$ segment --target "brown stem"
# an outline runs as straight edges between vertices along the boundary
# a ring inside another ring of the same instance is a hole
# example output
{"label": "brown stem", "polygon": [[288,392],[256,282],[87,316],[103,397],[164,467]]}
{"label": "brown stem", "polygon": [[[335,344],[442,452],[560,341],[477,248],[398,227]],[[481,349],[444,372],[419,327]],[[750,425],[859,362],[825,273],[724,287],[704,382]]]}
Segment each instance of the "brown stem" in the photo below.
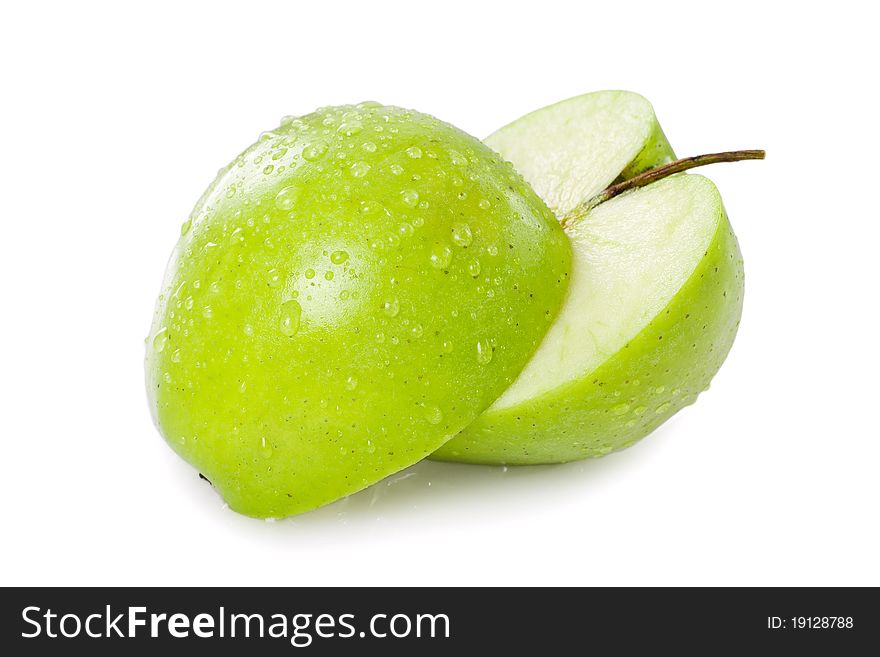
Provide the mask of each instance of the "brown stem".
{"label": "brown stem", "polygon": [[646,171],[634,177],[611,186],[587,201],[578,205],[562,219],[562,227],[567,228],[577,222],[598,205],[632,189],[643,187],[673,174],[714,163],[765,159],[765,150],[742,150],[694,156],[677,160]]}

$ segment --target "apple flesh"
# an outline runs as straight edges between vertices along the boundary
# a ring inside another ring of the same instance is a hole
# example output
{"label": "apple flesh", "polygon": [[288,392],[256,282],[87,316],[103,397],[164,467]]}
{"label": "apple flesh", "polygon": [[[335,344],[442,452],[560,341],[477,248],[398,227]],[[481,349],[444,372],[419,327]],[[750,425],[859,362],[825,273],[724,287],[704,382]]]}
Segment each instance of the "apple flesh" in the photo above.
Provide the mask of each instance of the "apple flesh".
{"label": "apple flesh", "polygon": [[219,174],[186,222],[168,268],[147,345],[147,383],[156,424],[171,447],[206,476],[234,510],[256,517],[280,517],[309,510],[357,491],[424,458],[469,424],[508,387],[534,352],[562,304],[570,273],[570,245],[553,214],[510,165],[478,140],[425,114],[370,103],[319,110],[266,133]]}
{"label": "apple flesh", "polygon": [[646,170],[671,162],[675,156],[662,130],[651,105],[644,97],[628,91],[600,91],[572,98],[532,112],[497,131],[484,140],[486,144],[510,161],[560,219],[581,203],[591,198],[617,180],[628,179]]}

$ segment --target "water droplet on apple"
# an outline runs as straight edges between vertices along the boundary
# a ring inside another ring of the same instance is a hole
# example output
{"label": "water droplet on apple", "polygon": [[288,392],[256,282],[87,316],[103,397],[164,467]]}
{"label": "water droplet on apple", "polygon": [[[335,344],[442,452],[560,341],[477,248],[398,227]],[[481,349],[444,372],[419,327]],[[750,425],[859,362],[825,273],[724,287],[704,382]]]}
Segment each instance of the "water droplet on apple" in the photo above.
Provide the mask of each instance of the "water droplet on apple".
{"label": "water droplet on apple", "polygon": [[442,343],[442,346],[443,350],[447,353],[451,353],[454,349],[454,344],[450,341],[447,340]]}
{"label": "water droplet on apple", "polygon": [[337,133],[341,134],[347,137],[353,136],[361,132],[364,126],[358,121],[344,121],[337,129]]}
{"label": "water droplet on apple", "polygon": [[353,176],[358,178],[363,177],[370,171],[371,167],[368,163],[359,161],[352,164],[350,168],[350,171]]}
{"label": "water droplet on apple", "polygon": [[346,389],[350,391],[354,390],[358,386],[358,382],[357,378],[353,376],[349,376],[346,381],[345,384]]}
{"label": "water droplet on apple", "polygon": [[616,415],[624,415],[629,411],[630,407],[630,403],[622,403],[617,405],[612,408],[612,412]]}
{"label": "water droplet on apple", "polygon": [[269,270],[268,274],[268,278],[267,282],[269,286],[274,288],[279,286],[281,282],[281,273],[276,269],[274,268]]}
{"label": "water droplet on apple", "polygon": [[433,267],[437,269],[445,269],[451,262],[453,255],[452,249],[447,244],[437,244],[432,250],[430,256],[430,262]]}
{"label": "water droplet on apple", "polygon": [[636,416],[640,416],[645,413],[645,411],[648,409],[644,406],[637,406],[633,411],[633,412]]}
{"label": "water droplet on apple", "polygon": [[209,319],[213,317],[213,308],[209,305],[205,305],[202,310],[202,314],[205,319]]}
{"label": "water droplet on apple", "polygon": [[289,337],[294,336],[298,331],[300,324],[302,309],[299,303],[294,300],[289,300],[282,304],[281,309],[281,318],[280,327],[283,334]]}
{"label": "water droplet on apple", "polygon": [[410,328],[410,334],[414,339],[418,339],[422,337],[423,333],[423,329],[422,325],[417,323]]}
{"label": "water droplet on apple", "polygon": [[192,219],[188,218],[187,220],[183,222],[181,226],[180,231],[181,237],[187,234],[191,228],[192,224]]}
{"label": "water droplet on apple", "polygon": [[375,143],[370,141],[367,141],[362,144],[362,148],[366,151],[372,153],[374,153],[377,149],[377,147]]}
{"label": "water droplet on apple", "polygon": [[305,270],[304,275],[306,279],[312,279],[315,277],[316,273],[314,269],[310,268],[309,268]]}
{"label": "water droplet on apple", "polygon": [[338,265],[343,263],[349,259],[349,255],[346,251],[340,250],[334,252],[330,255],[330,259],[332,263]]}
{"label": "water droplet on apple", "polygon": [[327,146],[322,142],[314,142],[316,143],[309,144],[305,146],[302,152],[303,158],[307,161],[315,161],[324,155],[327,150]]}
{"label": "water droplet on apple", "polygon": [[665,391],[666,387],[661,385],[654,388],[654,393],[660,395],[658,394],[662,394]]}
{"label": "water droplet on apple", "polygon": [[487,199],[483,199],[479,201],[478,205],[480,209],[484,210],[488,210],[491,208],[491,204]]}
{"label": "water droplet on apple", "polygon": [[410,207],[414,207],[418,204],[419,198],[418,192],[412,189],[402,190],[401,195],[401,200],[406,206]]}
{"label": "water droplet on apple", "polygon": [[399,302],[397,298],[392,298],[385,301],[383,305],[383,309],[384,313],[390,317],[394,317],[398,315],[400,308]]}
{"label": "water droplet on apple", "polygon": [[334,276],[334,272],[330,270],[329,270],[325,272],[324,276],[325,280],[329,281],[333,280]]}
{"label": "water droplet on apple", "polygon": [[472,243],[473,239],[471,228],[467,223],[460,222],[454,224],[452,228],[452,240],[458,245],[462,247],[467,247]]}
{"label": "water droplet on apple", "polygon": [[167,328],[162,328],[155,336],[153,340],[153,348],[157,353],[161,353],[164,349],[167,343]]}
{"label": "water droplet on apple", "polygon": [[493,349],[488,339],[481,339],[476,343],[477,361],[481,364],[485,365],[491,363],[493,356]]}
{"label": "water droplet on apple", "polygon": [[275,197],[275,206],[279,209],[285,211],[291,210],[295,206],[296,188],[289,186],[280,190]]}
{"label": "water droplet on apple", "polygon": [[655,409],[655,413],[659,415],[665,413],[671,406],[670,402],[665,402],[661,404]]}
{"label": "water droplet on apple", "polygon": [[454,150],[448,150],[451,158],[451,163],[456,166],[464,166],[468,164],[468,161],[466,157]]}
{"label": "water droplet on apple", "polygon": [[264,435],[261,439],[260,451],[263,458],[267,458],[271,457],[273,452],[273,448],[270,442],[269,442]]}
{"label": "water droplet on apple", "polygon": [[478,259],[473,258],[468,265],[468,270],[471,276],[475,278],[478,277],[481,271],[481,267],[480,263]]}
{"label": "water droplet on apple", "polygon": [[265,167],[264,167],[262,171],[264,175],[270,175],[274,170],[274,166],[270,164]]}
{"label": "water droplet on apple", "polygon": [[430,424],[435,425],[439,424],[443,418],[443,414],[440,408],[434,405],[426,405],[424,409],[424,414],[425,418]]}
{"label": "water droplet on apple", "polygon": [[404,169],[401,165],[397,164],[392,164],[389,168],[390,172],[395,175],[399,175],[403,173]]}
{"label": "water droplet on apple", "polygon": [[409,157],[414,159],[418,159],[422,157],[422,151],[418,146],[412,146],[406,149],[406,153]]}

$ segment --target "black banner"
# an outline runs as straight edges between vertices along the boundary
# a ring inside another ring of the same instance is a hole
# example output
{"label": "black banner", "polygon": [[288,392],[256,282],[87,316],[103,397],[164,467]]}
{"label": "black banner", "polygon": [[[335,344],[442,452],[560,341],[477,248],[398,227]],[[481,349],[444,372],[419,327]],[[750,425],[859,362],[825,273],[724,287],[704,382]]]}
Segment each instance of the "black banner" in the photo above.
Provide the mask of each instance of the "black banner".
{"label": "black banner", "polygon": [[759,649],[847,655],[880,645],[880,603],[875,589],[545,589],[391,589],[311,588],[237,589],[94,588],[64,589],[2,589],[0,648],[8,655],[60,655],[81,649],[92,655],[118,655],[135,648],[161,650],[163,655],[191,655],[193,649],[205,649],[221,655],[346,654],[381,651],[385,654],[445,655],[462,648],[486,648],[498,652],[557,654],[613,646],[615,655],[639,649],[672,650],[676,654],[715,654],[718,650]]}

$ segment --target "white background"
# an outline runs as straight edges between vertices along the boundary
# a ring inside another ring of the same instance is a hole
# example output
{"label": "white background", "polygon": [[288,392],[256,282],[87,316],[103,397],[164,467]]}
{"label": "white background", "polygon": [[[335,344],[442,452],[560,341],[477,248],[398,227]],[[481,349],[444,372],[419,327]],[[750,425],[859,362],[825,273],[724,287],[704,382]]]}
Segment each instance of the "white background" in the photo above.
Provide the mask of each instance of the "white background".
{"label": "white background", "polygon": [[[878,428],[878,170],[877,21],[868,3],[838,2],[819,10],[811,3],[617,3],[331,2],[144,3],[139,11],[123,3],[19,3],[0,14],[0,210],[2,438],[0,584],[415,584],[794,584],[880,585],[880,432]],[[370,99],[421,109],[481,137],[530,110],[580,93],[622,87],[648,96],[678,154],[765,147],[769,159],[704,170],[720,187],[746,259],[747,291],[741,334],[710,391],[641,444],[603,459],[555,467],[502,469],[423,463],[351,499],[295,519],[271,524],[235,515],[163,442],[150,421],[143,385],[143,347],[165,263],[188,212],[219,168],[286,114],[304,114],[317,106]]]}

